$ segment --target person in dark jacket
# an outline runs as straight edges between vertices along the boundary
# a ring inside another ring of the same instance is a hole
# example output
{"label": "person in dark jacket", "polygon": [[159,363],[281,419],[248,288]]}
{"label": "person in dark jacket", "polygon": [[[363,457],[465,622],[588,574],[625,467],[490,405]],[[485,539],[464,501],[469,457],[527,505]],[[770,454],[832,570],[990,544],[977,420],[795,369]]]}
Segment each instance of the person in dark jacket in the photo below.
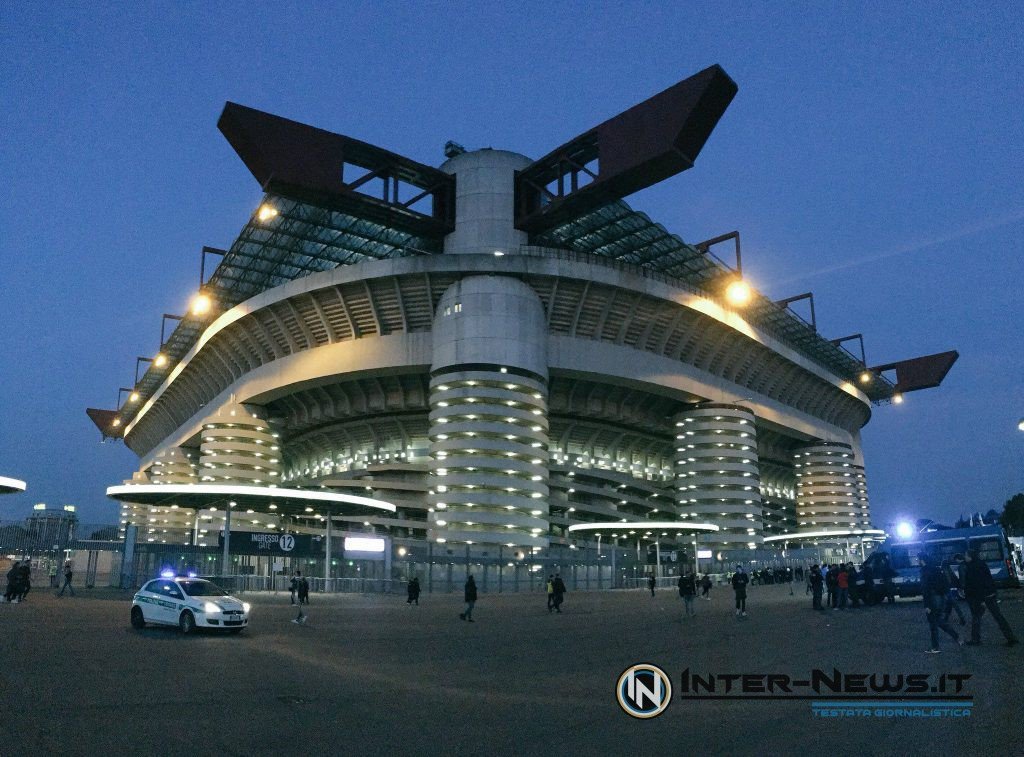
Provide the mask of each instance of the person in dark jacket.
{"label": "person in dark jacket", "polygon": [[655,595],[656,580],[652,572],[651,574],[648,574],[648,584],[651,595],[653,598]]}
{"label": "person in dark jacket", "polygon": [[863,599],[866,606],[871,606],[875,604],[875,593],[874,572],[870,563],[866,563],[863,567],[861,572],[861,576],[863,580]]}
{"label": "person in dark jacket", "polygon": [[810,571],[809,578],[809,583],[812,594],[812,608],[819,611],[823,610],[822,601],[824,582],[820,569],[818,565],[813,565]]}
{"label": "person in dark jacket", "polygon": [[465,611],[459,615],[460,619],[473,622],[472,614],[477,598],[477,589],[474,578],[471,574],[468,577],[464,587],[464,599],[466,603]]}
{"label": "person in dark jacket", "polygon": [[14,561],[6,576],[7,582],[6,591],[4,595],[5,602],[16,602],[19,593],[20,567],[20,562]]}
{"label": "person in dark jacket", "polygon": [[561,613],[560,606],[564,600],[564,596],[566,592],[566,587],[559,574],[555,574],[554,578],[552,582],[553,591],[552,595],[555,612]]}
{"label": "person in dark jacket", "polygon": [[25,560],[21,565],[19,569],[19,577],[18,586],[19,592],[18,597],[19,601],[24,602],[31,588],[31,565],[29,560]]}
{"label": "person in dark jacket", "polygon": [[950,588],[946,596],[943,611],[943,617],[947,622],[955,610],[961,626],[966,626],[966,618],[959,604],[960,593],[963,587],[959,577],[959,571],[953,568],[963,561],[963,555],[956,554],[952,561],[948,560],[942,562],[942,569]]}
{"label": "person in dark jacket", "polygon": [[959,645],[963,644],[956,631],[948,624],[943,616],[944,603],[949,590],[949,585],[944,573],[927,554],[920,555],[922,593],[930,631],[930,647],[927,652],[933,654],[940,653],[938,642],[938,629],[942,630],[952,638]]}
{"label": "person in dark jacket", "polygon": [[696,596],[696,577],[692,574],[688,572],[680,577],[678,583],[679,593],[684,602],[684,611],[687,616],[691,616],[695,615],[693,604]]}
{"label": "person in dark jacket", "polygon": [[310,588],[309,583],[306,577],[299,575],[297,595],[300,606],[309,604],[309,592]]}
{"label": "person in dark jacket", "polygon": [[289,587],[290,591],[290,603],[294,606],[296,603],[299,582],[299,576],[302,574],[298,571],[296,571],[291,578]]}
{"label": "person in dark jacket", "polygon": [[861,588],[857,583],[862,579],[855,566],[851,561],[847,566],[849,596],[851,603],[853,609],[859,608],[861,601]]}
{"label": "person in dark jacket", "polygon": [[420,594],[420,586],[418,577],[414,577],[408,582],[407,593],[407,604],[416,604],[418,607],[418,598]]}
{"label": "person in dark jacket", "polygon": [[56,596],[63,596],[65,589],[70,591],[71,596],[75,596],[72,584],[73,576],[73,563],[71,559],[67,559],[64,564],[63,568],[64,578],[64,582],[58,595]]}
{"label": "person in dark jacket", "polygon": [[710,594],[713,584],[709,574],[706,573],[701,580],[701,598],[710,601]]}
{"label": "person in dark jacket", "polygon": [[824,578],[827,595],[826,604],[834,609],[837,605],[838,594],[837,589],[838,571],[835,566],[828,567]]}
{"label": "person in dark jacket", "polygon": [[735,593],[736,609],[736,617],[746,617],[747,615],[745,608],[747,586],[749,582],[749,578],[741,565],[737,565],[737,570],[733,575],[731,581]]}
{"label": "person in dark jacket", "polygon": [[1018,641],[1011,628],[998,607],[996,588],[989,569],[985,562],[979,559],[979,553],[974,549],[967,553],[963,580],[965,596],[971,612],[972,620],[972,628],[971,639],[967,643],[972,646],[981,645],[980,630],[981,619],[987,607],[997,623],[1009,646],[1016,645]]}

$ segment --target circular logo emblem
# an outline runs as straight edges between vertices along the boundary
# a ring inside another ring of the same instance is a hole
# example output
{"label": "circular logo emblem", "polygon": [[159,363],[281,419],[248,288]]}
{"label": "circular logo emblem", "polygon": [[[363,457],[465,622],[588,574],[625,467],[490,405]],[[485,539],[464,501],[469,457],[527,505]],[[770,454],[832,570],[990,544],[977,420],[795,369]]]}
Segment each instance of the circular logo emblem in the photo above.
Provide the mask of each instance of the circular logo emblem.
{"label": "circular logo emblem", "polygon": [[288,552],[293,550],[295,546],[295,539],[293,535],[288,534],[280,535],[279,543],[281,551]]}
{"label": "circular logo emblem", "polygon": [[619,676],[616,688],[616,698],[621,708],[629,715],[636,718],[645,719],[656,717],[666,710],[671,700],[672,692],[670,678],[663,670],[651,664],[641,663],[629,667]]}

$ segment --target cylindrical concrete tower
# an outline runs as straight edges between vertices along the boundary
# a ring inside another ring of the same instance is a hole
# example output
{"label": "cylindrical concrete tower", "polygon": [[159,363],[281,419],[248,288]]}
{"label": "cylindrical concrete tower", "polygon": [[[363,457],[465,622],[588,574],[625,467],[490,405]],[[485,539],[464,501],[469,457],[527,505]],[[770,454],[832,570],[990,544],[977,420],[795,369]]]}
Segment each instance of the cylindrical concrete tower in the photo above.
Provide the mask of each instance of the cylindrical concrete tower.
{"label": "cylindrical concrete tower", "polygon": [[434,322],[430,393],[430,445],[429,536],[432,540],[478,544],[542,547],[548,545],[548,451],[546,323],[542,303],[532,288],[512,277],[470,276],[451,285],[442,296]]}
{"label": "cylindrical concrete tower", "polygon": [[157,456],[150,471],[153,484],[194,484],[199,482],[195,464],[191,455],[180,448],[171,448]]}
{"label": "cylindrical concrete tower", "polygon": [[441,170],[457,176],[455,230],[445,238],[444,253],[493,254],[514,254],[528,242],[528,234],[514,229],[514,172],[531,164],[531,160],[523,155],[501,150],[484,149],[461,154],[447,161],[441,166]]}
{"label": "cylindrical concrete tower", "polygon": [[866,491],[862,467],[855,465],[853,448],[849,444],[822,441],[800,447],[794,454],[794,463],[797,479],[798,528],[803,531],[846,530],[870,527]]}
{"label": "cylindrical concrete tower", "polygon": [[200,481],[206,483],[228,483],[237,485],[278,486],[281,467],[276,435],[271,430],[260,409],[231,402],[204,423],[200,451]]}
{"label": "cylindrical concrete tower", "polygon": [[718,544],[730,547],[762,543],[762,515],[755,417],[749,408],[728,404],[702,404],[676,415],[676,500],[681,513],[695,515],[702,521],[718,525],[721,530],[708,538]]}

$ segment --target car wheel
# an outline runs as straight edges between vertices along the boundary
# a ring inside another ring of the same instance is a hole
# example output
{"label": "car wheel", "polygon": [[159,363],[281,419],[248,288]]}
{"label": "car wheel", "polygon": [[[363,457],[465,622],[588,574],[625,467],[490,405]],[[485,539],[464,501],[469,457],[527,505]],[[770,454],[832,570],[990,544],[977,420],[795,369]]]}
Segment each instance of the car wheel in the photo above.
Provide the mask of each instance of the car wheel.
{"label": "car wheel", "polygon": [[186,610],[181,615],[179,619],[179,628],[183,634],[188,634],[194,631],[196,627],[195,619],[191,611]]}
{"label": "car wheel", "polygon": [[145,620],[144,615],[140,607],[136,606],[131,609],[131,626],[136,629],[141,629],[145,627]]}

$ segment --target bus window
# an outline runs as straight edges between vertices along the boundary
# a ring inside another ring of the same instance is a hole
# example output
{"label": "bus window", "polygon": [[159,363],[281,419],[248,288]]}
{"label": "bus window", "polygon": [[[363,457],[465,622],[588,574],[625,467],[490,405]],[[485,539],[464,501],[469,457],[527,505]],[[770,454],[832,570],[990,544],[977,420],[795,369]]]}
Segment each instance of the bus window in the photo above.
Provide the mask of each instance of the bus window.
{"label": "bus window", "polygon": [[952,562],[955,555],[964,553],[966,545],[962,539],[957,540],[943,541],[928,543],[925,548],[925,552],[939,564],[946,562]]}
{"label": "bus window", "polygon": [[918,567],[919,563],[918,554],[921,550],[921,545],[916,544],[910,545],[894,545],[891,551],[891,567],[896,570],[903,570]]}
{"label": "bus window", "polygon": [[978,551],[978,559],[986,563],[995,562],[1002,562],[1004,558],[1001,541],[998,537],[985,537],[970,540],[970,549]]}

